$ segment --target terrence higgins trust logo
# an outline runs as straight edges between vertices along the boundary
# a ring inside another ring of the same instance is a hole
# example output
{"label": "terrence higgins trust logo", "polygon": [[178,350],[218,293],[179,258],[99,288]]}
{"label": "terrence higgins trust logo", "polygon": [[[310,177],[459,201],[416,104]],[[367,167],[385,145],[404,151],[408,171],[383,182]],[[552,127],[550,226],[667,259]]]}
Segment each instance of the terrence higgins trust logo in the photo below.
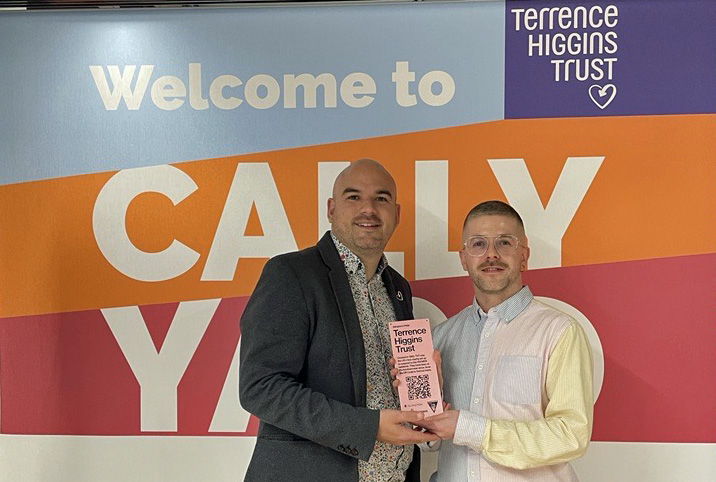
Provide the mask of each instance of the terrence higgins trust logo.
{"label": "terrence higgins trust logo", "polygon": [[549,64],[553,72],[552,80],[556,83],[584,83],[586,97],[602,110],[606,109],[615,99],[617,90],[614,80],[617,61],[618,41],[617,33],[614,29],[618,22],[619,11],[616,5],[601,6],[595,5],[590,7],[584,6],[571,6],[532,8],[511,8],[510,13],[514,18],[514,30],[526,35],[526,49],[529,57],[544,58],[544,62]]}

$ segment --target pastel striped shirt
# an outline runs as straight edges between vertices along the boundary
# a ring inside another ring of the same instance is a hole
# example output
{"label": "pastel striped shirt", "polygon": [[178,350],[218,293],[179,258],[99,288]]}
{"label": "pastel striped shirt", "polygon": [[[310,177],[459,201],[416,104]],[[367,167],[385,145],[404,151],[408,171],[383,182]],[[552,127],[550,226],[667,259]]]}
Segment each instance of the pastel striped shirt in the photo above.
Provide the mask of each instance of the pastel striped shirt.
{"label": "pastel striped shirt", "polygon": [[444,383],[444,398],[460,411],[454,439],[441,441],[437,477],[433,474],[432,480],[455,482],[574,482],[578,480],[568,461],[581,456],[585,451],[591,434],[593,401],[591,352],[585,335],[578,322],[567,315],[534,299],[527,286],[501,304],[484,313],[476,302],[434,329],[434,345],[441,352]]}

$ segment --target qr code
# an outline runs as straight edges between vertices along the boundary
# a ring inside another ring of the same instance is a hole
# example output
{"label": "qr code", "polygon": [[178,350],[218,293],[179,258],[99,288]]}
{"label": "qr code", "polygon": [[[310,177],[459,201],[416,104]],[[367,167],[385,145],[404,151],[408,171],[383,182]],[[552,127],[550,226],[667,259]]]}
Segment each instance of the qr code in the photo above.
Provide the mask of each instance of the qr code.
{"label": "qr code", "polygon": [[411,400],[432,398],[429,381],[429,374],[423,374],[425,375],[409,376],[405,378],[408,390],[408,399]]}

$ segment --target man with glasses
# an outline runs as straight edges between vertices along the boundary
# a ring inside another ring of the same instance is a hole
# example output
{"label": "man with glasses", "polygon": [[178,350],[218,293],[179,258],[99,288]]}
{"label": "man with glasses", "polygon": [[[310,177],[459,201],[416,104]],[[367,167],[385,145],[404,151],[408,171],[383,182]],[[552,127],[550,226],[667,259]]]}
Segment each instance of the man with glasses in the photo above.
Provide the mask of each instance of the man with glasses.
{"label": "man with glasses", "polygon": [[591,352],[586,337],[579,324],[569,316],[534,299],[528,287],[522,285],[522,272],[527,269],[529,250],[522,219],[512,207],[500,201],[487,201],[476,206],[468,213],[463,228],[463,247],[459,254],[462,266],[471,278],[475,295],[472,304],[434,330],[434,342],[442,357],[444,399],[454,408],[422,421],[418,424],[441,438],[431,449],[440,448],[438,471],[430,480],[449,481],[511,482],[516,481],[547,482],[578,481],[576,474],[567,462],[580,456],[585,452],[591,434],[593,397]]}

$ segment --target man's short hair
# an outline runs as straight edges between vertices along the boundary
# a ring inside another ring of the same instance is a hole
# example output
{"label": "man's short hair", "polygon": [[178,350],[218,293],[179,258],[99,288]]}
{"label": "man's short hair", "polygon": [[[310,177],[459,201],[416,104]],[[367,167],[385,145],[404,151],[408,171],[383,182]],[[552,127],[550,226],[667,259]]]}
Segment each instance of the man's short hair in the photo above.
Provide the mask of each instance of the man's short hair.
{"label": "man's short hair", "polygon": [[524,230],[524,224],[520,215],[515,209],[505,202],[497,200],[490,200],[478,204],[471,209],[468,213],[463,224],[463,230],[467,225],[467,224],[472,218],[483,215],[502,215],[510,217],[516,220],[521,228]]}

